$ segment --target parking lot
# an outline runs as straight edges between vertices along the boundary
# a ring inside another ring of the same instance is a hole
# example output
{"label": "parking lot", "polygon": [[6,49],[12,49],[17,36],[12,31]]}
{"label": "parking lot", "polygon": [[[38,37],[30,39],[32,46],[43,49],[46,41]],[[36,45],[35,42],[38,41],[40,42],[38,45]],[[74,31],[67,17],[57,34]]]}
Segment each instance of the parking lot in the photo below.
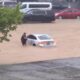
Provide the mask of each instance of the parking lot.
{"label": "parking lot", "polygon": [[[49,23],[30,23],[18,25],[18,27],[16,31],[12,32],[11,31],[12,37],[10,39],[12,40],[9,42],[0,43],[0,64],[4,64],[21,63],[26,62],[41,61],[45,60],[58,59],[64,58],[75,57],[80,57],[80,30],[80,20],[76,19],[71,19],[67,20],[66,19],[62,20],[56,20],[55,22]],[[29,46],[23,47],[21,44],[20,40],[21,36],[23,33],[24,32],[28,33],[26,34],[35,33],[44,33],[48,34],[54,38],[57,44],[56,47],[50,48],[45,48],[35,47]]]}

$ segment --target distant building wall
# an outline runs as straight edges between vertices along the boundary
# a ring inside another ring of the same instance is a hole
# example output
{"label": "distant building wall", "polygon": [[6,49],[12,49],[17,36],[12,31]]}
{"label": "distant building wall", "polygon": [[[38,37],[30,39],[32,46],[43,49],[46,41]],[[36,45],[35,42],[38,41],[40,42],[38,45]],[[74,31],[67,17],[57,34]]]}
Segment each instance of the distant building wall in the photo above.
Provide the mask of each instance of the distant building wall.
{"label": "distant building wall", "polygon": [[0,0],[0,7],[4,7],[2,6],[8,7],[12,7],[16,6],[17,2],[17,0]]}
{"label": "distant building wall", "polygon": [[16,0],[0,0],[1,2],[5,1],[9,2],[7,1],[18,1]]}
{"label": "distant building wall", "polygon": [[[72,7],[76,7],[80,5],[80,0],[0,0],[0,2],[7,1],[11,1],[22,2],[26,1],[27,2],[36,2],[34,1],[39,2],[52,2],[53,5],[55,5],[59,4],[64,5],[68,5],[69,6],[70,5]],[[56,3],[57,3],[58,4],[56,4]]]}
{"label": "distant building wall", "polygon": [[17,0],[17,2],[26,2],[24,1],[28,2],[32,2],[37,1],[39,0]]}
{"label": "distant building wall", "polygon": [[[23,2],[25,1],[30,2],[36,1],[45,2],[43,1],[48,2],[53,2],[57,1],[62,2],[62,1],[69,2],[69,1],[72,2],[80,2],[80,0],[14,0],[16,1],[20,2],[18,1]],[[10,1],[15,1],[13,0],[9,0]],[[7,0],[5,0],[6,2]],[[3,1],[3,0],[2,0],[2,1]]]}

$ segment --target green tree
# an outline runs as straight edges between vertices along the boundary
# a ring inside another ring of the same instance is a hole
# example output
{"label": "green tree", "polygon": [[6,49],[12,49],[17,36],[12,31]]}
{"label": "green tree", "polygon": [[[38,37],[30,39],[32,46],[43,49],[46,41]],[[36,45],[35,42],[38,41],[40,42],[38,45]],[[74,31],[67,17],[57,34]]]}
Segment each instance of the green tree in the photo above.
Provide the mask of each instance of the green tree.
{"label": "green tree", "polygon": [[16,30],[17,26],[17,23],[18,25],[21,21],[22,15],[19,10],[19,5],[14,8],[6,8],[4,7],[0,8],[0,42],[3,42],[5,39],[5,41],[9,41],[9,38],[8,37],[12,35],[8,33],[11,31],[12,31]]}

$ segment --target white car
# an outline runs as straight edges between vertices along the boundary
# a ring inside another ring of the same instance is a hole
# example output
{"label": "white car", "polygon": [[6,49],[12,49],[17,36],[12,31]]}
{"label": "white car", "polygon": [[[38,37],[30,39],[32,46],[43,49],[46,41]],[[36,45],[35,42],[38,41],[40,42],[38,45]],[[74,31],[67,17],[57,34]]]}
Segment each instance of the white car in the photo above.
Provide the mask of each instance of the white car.
{"label": "white car", "polygon": [[29,34],[31,35],[27,35],[27,44],[30,45],[43,47],[54,46],[56,45],[56,42],[55,44],[54,39],[52,39],[49,35],[45,34]]}

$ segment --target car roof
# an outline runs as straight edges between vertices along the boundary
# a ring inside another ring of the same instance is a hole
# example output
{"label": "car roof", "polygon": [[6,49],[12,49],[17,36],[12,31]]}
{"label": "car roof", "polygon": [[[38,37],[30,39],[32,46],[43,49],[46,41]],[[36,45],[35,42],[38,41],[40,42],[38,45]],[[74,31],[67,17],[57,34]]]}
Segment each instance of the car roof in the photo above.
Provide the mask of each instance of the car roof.
{"label": "car roof", "polygon": [[34,34],[30,34],[35,36],[38,37],[36,36],[40,36],[44,35],[49,36],[48,34],[38,34],[32,33]]}
{"label": "car roof", "polygon": [[20,4],[51,4],[51,2],[23,2]]}

